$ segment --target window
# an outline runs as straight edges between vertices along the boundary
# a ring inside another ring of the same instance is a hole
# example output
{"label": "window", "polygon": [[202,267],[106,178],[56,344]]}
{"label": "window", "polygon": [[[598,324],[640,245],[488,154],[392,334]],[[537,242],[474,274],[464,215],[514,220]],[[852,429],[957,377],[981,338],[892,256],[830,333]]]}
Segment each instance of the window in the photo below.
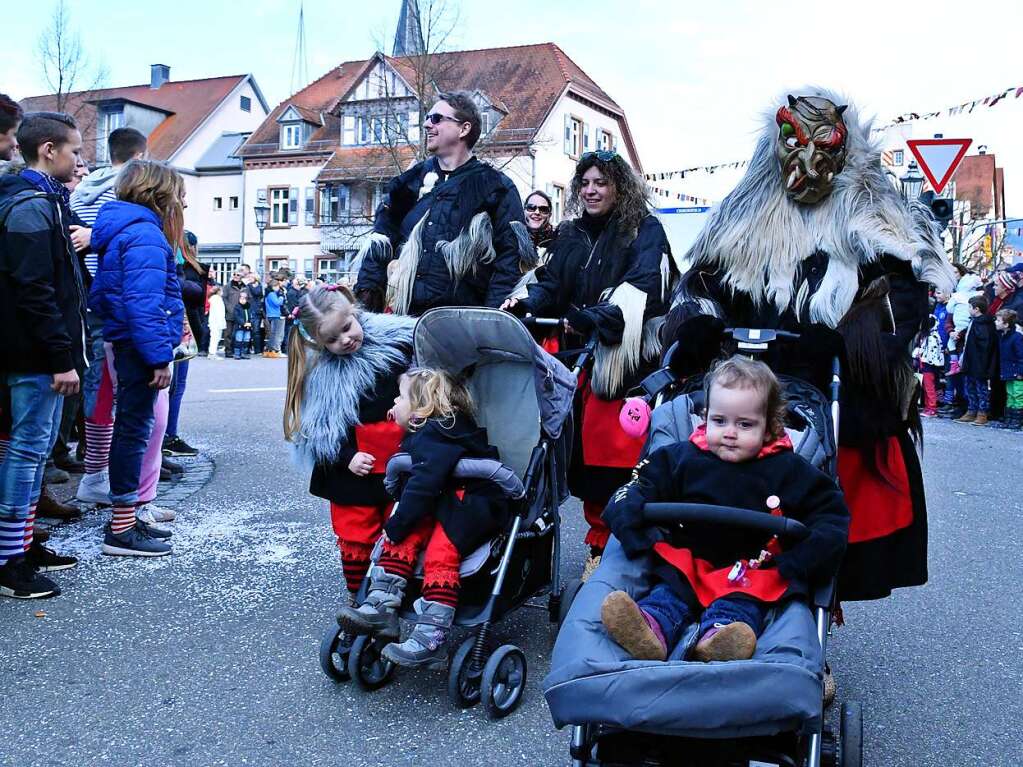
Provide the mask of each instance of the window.
{"label": "window", "polygon": [[229,199],[229,210],[238,210],[239,206],[239,197],[235,196],[231,196]]}
{"label": "window", "polygon": [[289,225],[289,188],[285,187],[269,188],[269,196],[271,211],[269,226],[273,227],[284,227]]}
{"label": "window", "polygon": [[597,150],[606,151],[612,151],[615,146],[614,137],[610,132],[599,128],[597,139]]}
{"label": "window", "polygon": [[348,146],[353,146],[357,144],[356,133],[357,118],[353,115],[344,115],[342,119],[342,144]]}
{"label": "window", "polygon": [[320,224],[340,223],[348,217],[350,197],[349,186],[342,184],[324,186],[320,188],[319,220]]}
{"label": "window", "polygon": [[270,256],[265,259],[265,269],[264,274],[269,276],[278,272],[282,269],[287,269],[290,265],[287,257],[275,256]]}
{"label": "window", "polygon": [[110,133],[114,130],[125,126],[125,122],[123,108],[117,108],[103,111],[100,116],[100,129],[97,134],[97,145],[96,158],[98,162],[104,163],[109,161],[108,152],[108,141]]}
{"label": "window", "polygon": [[243,95],[240,98],[240,107],[242,111],[247,112],[251,112],[251,98]]}
{"label": "window", "polygon": [[491,129],[491,114],[488,110],[481,113],[481,135],[485,136],[489,134]]}
{"label": "window", "polygon": [[565,190],[563,186],[555,184],[552,187],[551,199],[552,197],[552,224],[557,224],[561,219],[564,206]]}
{"label": "window", "polygon": [[213,197],[213,205],[214,211],[221,211],[223,208],[223,197]]}
{"label": "window", "polygon": [[898,149],[900,150],[894,150],[893,155],[893,166],[902,166],[904,163],[904,150]]}
{"label": "window", "polygon": [[302,142],[302,127],[300,123],[283,124],[281,131],[281,149],[296,149],[301,148]]}
{"label": "window", "polygon": [[566,114],[564,149],[565,153],[577,160],[584,151],[584,126],[582,120]]}
{"label": "window", "polygon": [[315,217],[315,187],[306,187],[304,193],[304,222],[306,226],[312,226],[316,224]]}

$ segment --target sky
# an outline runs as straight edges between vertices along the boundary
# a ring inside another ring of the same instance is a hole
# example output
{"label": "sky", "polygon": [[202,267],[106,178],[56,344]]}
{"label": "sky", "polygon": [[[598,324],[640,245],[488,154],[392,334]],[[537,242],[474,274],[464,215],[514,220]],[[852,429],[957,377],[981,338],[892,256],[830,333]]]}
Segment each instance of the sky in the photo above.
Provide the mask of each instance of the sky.
{"label": "sky", "polygon": [[[624,108],[646,170],[655,171],[741,160],[750,155],[762,112],[775,106],[779,95],[813,82],[843,92],[867,114],[887,120],[901,113],[937,110],[1023,84],[1023,5],[1017,2],[974,0],[970,3],[914,0],[813,3],[780,3],[728,0],[697,3],[686,0],[516,0],[504,4],[487,0],[448,0],[460,13],[449,47],[467,49],[554,41]],[[110,86],[148,82],[150,63],[169,64],[173,80],[252,72],[272,107],[290,94],[300,0],[249,0],[245,3],[198,0],[154,4],[132,0],[67,0],[72,19],[91,58],[106,65]],[[310,81],[342,61],[367,57],[382,43],[389,54],[401,0],[305,0],[306,49]],[[4,44],[0,49],[0,90],[18,98],[48,91],[35,50],[55,0],[38,0],[35,14],[4,14]],[[1023,179],[1023,174],[1023,98],[949,127],[1006,156],[1007,189],[1012,189],[1013,170]],[[686,192],[718,198],[735,179],[722,174],[685,181]],[[924,137],[946,128],[937,122],[920,126]]]}

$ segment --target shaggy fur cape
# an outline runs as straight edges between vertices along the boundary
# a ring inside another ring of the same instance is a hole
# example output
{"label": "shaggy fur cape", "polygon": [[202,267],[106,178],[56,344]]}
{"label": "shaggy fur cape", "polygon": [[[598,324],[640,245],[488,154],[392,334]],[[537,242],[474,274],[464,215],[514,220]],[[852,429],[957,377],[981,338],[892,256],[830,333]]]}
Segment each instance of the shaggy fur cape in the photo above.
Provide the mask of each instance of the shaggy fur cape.
{"label": "shaggy fur cape", "polygon": [[375,388],[380,377],[408,367],[415,319],[401,316],[360,312],[357,317],[364,330],[364,344],[351,355],[335,355],[325,350],[308,350],[308,367],[304,382],[300,432],[294,439],[295,451],[301,464],[309,468],[316,463],[328,464],[334,462],[349,438],[350,430],[359,424],[359,404],[363,395]]}
{"label": "shaggy fur cape", "polygon": [[[886,254],[911,263],[917,279],[948,291],[954,283],[953,272],[928,210],[916,201],[907,206],[882,169],[879,146],[870,139],[871,121],[862,121],[852,105],[842,115],[848,131],[845,169],[835,177],[833,192],[817,205],[801,205],[787,198],[776,152],[778,129],[774,116],[778,104],[785,103],[784,95],[765,113],[765,126],[744,177],[712,213],[705,227],[684,258],[694,271],[717,269],[726,287],[749,294],[755,305],[773,303],[781,313],[793,305],[797,316],[835,328],[851,306],[859,287],[859,268]],[[798,265],[818,250],[829,255],[828,267],[819,289],[811,295],[806,283],[795,285]],[[720,315],[720,308],[689,294],[683,281],[674,303],[699,300],[704,313]],[[847,103],[839,96],[822,88],[806,87],[789,93],[821,96],[838,104]]]}

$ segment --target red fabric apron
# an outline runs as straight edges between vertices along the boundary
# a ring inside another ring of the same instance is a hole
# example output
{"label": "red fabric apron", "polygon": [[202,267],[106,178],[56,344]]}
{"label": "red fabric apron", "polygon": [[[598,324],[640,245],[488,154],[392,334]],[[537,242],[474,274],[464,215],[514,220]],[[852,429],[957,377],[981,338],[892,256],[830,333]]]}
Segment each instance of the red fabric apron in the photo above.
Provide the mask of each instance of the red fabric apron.
{"label": "red fabric apron", "polygon": [[840,447],[838,453],[838,472],[841,485],[850,513],[849,543],[853,544],[885,537],[912,524],[913,512],[909,480],[901,448],[897,437],[889,437],[887,444],[880,442],[875,446],[875,460],[880,473],[866,461],[860,449]]}
{"label": "red fabric apron", "polygon": [[638,463],[645,439],[630,437],[622,430],[619,421],[619,415],[624,403],[623,399],[608,401],[602,399],[595,395],[587,383],[582,391],[583,405],[581,438],[583,454],[583,464],[587,466],[632,469]]}
{"label": "red fabric apron", "polygon": [[387,461],[398,451],[400,443],[404,436],[404,430],[395,423],[390,421],[382,421],[354,427],[356,446],[359,451],[368,453],[376,459],[370,474],[385,474]]}

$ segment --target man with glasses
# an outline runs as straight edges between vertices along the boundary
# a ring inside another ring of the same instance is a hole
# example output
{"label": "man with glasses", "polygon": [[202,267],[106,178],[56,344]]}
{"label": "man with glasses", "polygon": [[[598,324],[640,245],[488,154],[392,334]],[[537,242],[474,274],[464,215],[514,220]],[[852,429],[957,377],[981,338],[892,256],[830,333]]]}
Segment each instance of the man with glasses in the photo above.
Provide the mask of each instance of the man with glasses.
{"label": "man with glasses", "polygon": [[525,225],[523,210],[515,186],[508,177],[471,154],[481,134],[481,115],[469,92],[441,93],[423,123],[430,157],[391,181],[376,215],[374,229],[356,258],[356,293],[367,309],[382,311],[388,286],[387,265],[398,258],[392,309],[398,313],[416,316],[435,306],[499,306],[513,290],[519,278],[520,241],[511,224]]}

